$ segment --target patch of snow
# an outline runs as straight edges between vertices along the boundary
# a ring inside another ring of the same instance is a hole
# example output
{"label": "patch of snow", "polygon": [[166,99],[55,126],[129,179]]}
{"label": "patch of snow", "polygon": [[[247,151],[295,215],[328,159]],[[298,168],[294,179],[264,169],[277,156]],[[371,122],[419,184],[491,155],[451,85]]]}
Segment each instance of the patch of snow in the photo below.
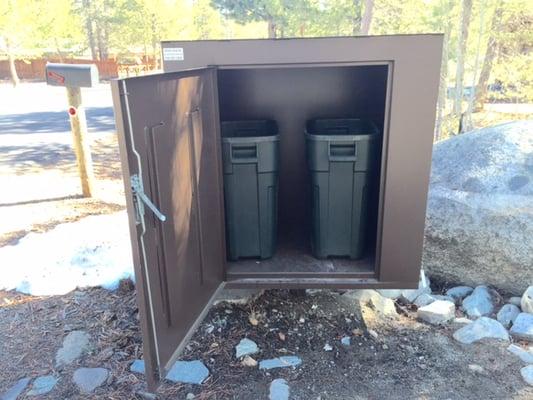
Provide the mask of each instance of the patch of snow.
{"label": "patch of snow", "polygon": [[20,240],[17,244],[0,248],[0,290],[14,290],[31,295],[60,295],[65,294],[79,287],[89,287],[100,286],[112,290],[117,288],[120,280],[127,278],[133,279],[133,265],[127,215],[125,211],[111,214],[87,217],[75,222],[61,224],[49,231],[42,233],[31,233]]}

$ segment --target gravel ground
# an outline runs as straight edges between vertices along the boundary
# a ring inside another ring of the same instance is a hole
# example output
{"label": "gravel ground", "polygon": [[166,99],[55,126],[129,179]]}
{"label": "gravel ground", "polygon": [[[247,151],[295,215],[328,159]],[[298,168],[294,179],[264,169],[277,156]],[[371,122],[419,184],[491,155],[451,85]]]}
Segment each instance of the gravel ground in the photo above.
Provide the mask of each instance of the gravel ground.
{"label": "gravel ground", "polygon": [[[182,359],[186,360],[201,359],[211,372],[209,378],[201,385],[164,384],[159,391],[159,399],[184,399],[189,392],[195,394],[197,399],[267,399],[269,383],[277,377],[288,381],[293,399],[531,399],[533,392],[520,378],[520,360],[506,351],[506,344],[490,341],[469,345],[460,345],[450,337],[457,326],[451,325],[438,328],[417,322],[410,308],[398,308],[402,316],[393,320],[363,318],[359,307],[333,292],[323,291],[308,296],[297,296],[287,291],[276,290],[268,292],[247,305],[219,304],[212,309],[188,345]],[[0,363],[0,389],[6,388],[19,378],[52,373],[60,379],[55,389],[42,399],[121,399],[140,398],[146,388],[143,376],[129,372],[130,362],[143,356],[133,287],[125,282],[116,293],[96,288],[48,298],[29,297],[10,292],[0,293]],[[246,336],[258,344],[260,353],[253,356],[258,360],[286,355],[298,355],[303,361],[299,367],[262,371],[255,367],[245,367],[235,357],[235,345]],[[86,330],[91,336],[91,352],[63,370],[54,368],[54,356],[65,334],[73,330]],[[71,380],[73,371],[79,367],[105,367],[112,372],[107,384],[88,396],[80,394]],[[345,346],[339,342],[342,336],[351,336],[351,346]],[[323,351],[326,342],[332,346],[332,351]]]}

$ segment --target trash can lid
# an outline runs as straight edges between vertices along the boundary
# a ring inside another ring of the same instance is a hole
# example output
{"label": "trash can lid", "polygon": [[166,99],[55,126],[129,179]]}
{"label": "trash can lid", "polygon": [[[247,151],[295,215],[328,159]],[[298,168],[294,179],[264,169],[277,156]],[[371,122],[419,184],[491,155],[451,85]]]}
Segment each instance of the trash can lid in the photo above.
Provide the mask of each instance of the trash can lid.
{"label": "trash can lid", "polygon": [[305,131],[307,139],[314,140],[371,140],[380,132],[376,126],[372,121],[363,119],[347,118],[342,119],[315,119],[307,122]]}
{"label": "trash can lid", "polygon": [[266,120],[250,120],[228,121],[221,121],[221,133],[223,138],[241,138],[274,136],[278,134],[278,130],[277,123],[272,120],[264,119]]}

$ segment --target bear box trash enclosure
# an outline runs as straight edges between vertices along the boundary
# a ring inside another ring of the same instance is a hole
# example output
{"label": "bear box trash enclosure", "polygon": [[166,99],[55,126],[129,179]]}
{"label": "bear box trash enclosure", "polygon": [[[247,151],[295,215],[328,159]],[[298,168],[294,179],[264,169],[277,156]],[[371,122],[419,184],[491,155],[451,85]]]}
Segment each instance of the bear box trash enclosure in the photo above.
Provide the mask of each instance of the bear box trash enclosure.
{"label": "bear box trash enclosure", "polygon": [[[327,38],[208,41],[170,41],[162,43],[164,73],[116,80],[111,83],[126,193],[148,384],[152,389],[164,378],[221,287],[299,288],[415,288],[419,277],[443,35],[413,35]],[[358,119],[371,121],[378,131],[372,152],[367,217],[363,230],[366,238],[359,259],[335,258],[321,259],[313,256],[311,245],[312,221],[312,181],[307,165],[305,126],[310,119]],[[262,120],[275,120],[279,129],[277,230],[277,246],[269,259],[228,258],[226,224],[233,216],[225,211],[221,121]]]}

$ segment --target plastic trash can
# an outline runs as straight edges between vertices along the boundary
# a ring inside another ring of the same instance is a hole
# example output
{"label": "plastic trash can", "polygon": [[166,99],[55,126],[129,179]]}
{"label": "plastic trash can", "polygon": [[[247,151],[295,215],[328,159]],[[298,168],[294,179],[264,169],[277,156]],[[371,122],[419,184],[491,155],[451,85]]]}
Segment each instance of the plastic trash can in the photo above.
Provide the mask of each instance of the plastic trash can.
{"label": "plastic trash can", "polygon": [[252,121],[235,121],[221,122],[222,140],[225,207],[228,256],[229,260],[236,260],[242,258],[270,258],[275,253],[277,226],[278,170],[279,148],[279,140],[277,124],[270,120],[254,120]]}
{"label": "plastic trash can", "polygon": [[337,257],[348,257],[352,259],[363,258],[367,239],[366,230],[369,217],[369,189],[371,182],[371,173],[376,163],[378,129],[372,122],[358,119],[318,119],[308,121],[305,132],[307,148],[308,167],[311,173],[312,189],[312,247],[313,255],[318,258]]}

